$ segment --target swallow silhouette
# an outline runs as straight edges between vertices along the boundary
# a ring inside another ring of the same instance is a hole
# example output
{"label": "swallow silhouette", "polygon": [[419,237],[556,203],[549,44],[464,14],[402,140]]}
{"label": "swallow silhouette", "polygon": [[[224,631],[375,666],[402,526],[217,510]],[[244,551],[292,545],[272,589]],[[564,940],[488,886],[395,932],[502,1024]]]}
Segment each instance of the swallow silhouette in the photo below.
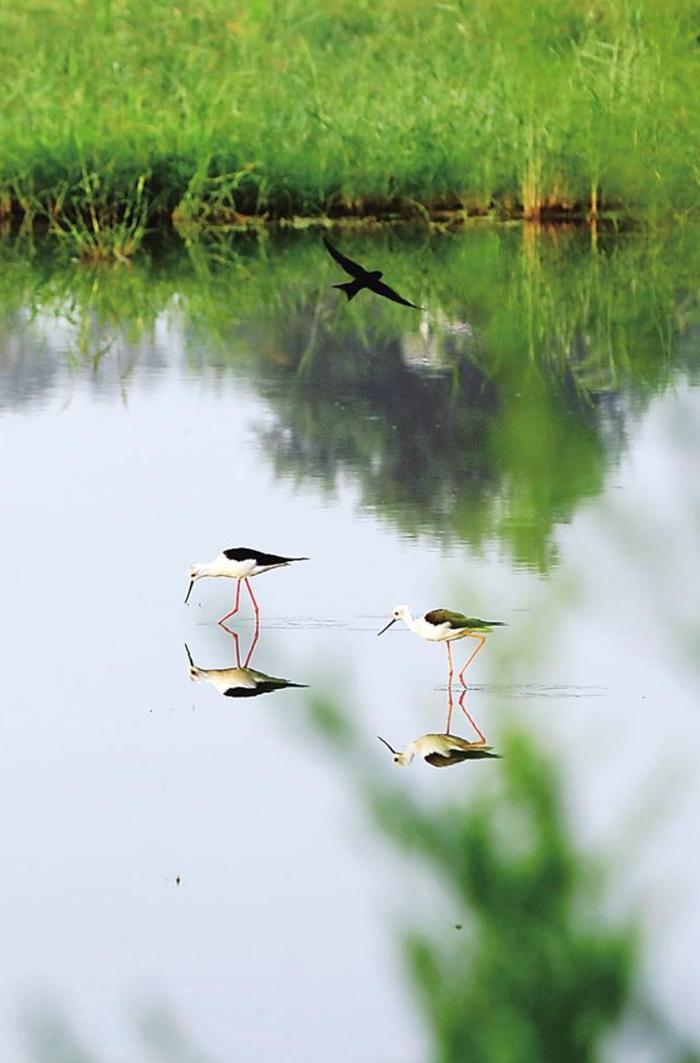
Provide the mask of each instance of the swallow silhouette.
{"label": "swallow silhouette", "polygon": [[420,310],[425,309],[405,299],[389,286],[381,281],[383,273],[377,270],[369,271],[344,255],[327,240],[324,235],[323,240],[329,253],[338,263],[354,280],[333,285],[333,287],[344,291],[349,301],[363,289],[367,289],[378,295],[400,304]]}

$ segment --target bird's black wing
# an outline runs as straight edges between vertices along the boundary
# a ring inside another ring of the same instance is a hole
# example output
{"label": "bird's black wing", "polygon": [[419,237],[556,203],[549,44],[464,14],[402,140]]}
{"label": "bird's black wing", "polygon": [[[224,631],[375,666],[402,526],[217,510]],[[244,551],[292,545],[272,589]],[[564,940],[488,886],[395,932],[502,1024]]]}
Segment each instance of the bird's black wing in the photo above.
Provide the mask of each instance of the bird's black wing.
{"label": "bird's black wing", "polygon": [[[436,626],[448,624],[453,630],[468,629],[472,622],[463,614],[446,609],[436,609],[426,613],[424,619],[429,623]],[[472,621],[478,625],[481,621]]]}
{"label": "bird's black wing", "polygon": [[431,753],[425,756],[425,761],[435,767],[444,767],[470,760],[490,758],[500,759],[499,755],[491,751],[493,747],[487,746],[476,746],[472,749],[468,750],[451,750],[448,755],[436,753]]}
{"label": "bird's black wing", "polygon": [[290,682],[283,679],[271,678],[258,682],[254,688],[240,687],[232,687],[224,691],[224,696],[234,698],[238,697],[243,698],[254,697],[264,694],[290,688],[308,688],[307,685]]}
{"label": "bird's black wing", "polygon": [[227,559],[240,562],[251,560],[261,566],[280,566],[295,561],[308,559],[297,557],[288,557],[270,554],[246,547],[241,547],[237,548],[224,549],[222,552]]}
{"label": "bird's black wing", "polygon": [[241,687],[231,687],[223,691],[223,696],[233,698],[250,698],[258,696],[266,692],[263,683],[253,688]]}
{"label": "bird's black wing", "polygon": [[329,253],[350,276],[357,278],[364,276],[367,271],[360,265],[347,257],[331,244],[325,236],[323,236],[323,241]]}
{"label": "bird's black wing", "polygon": [[425,309],[403,298],[393,289],[381,281],[377,280],[367,285],[371,290],[377,294],[395,302],[416,309],[422,310]]}

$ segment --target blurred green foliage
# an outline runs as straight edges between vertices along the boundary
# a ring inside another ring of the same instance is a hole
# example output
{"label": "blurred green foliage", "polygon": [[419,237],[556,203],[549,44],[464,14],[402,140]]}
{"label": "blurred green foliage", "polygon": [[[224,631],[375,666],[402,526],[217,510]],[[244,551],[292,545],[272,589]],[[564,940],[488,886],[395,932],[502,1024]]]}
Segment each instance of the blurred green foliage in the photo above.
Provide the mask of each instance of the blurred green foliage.
{"label": "blurred green foliage", "polygon": [[489,787],[468,806],[426,811],[402,794],[380,793],[374,803],[381,825],[404,850],[417,855],[437,874],[465,918],[465,932],[448,937],[450,944],[411,930],[404,943],[410,970],[421,997],[435,1045],[432,1059],[447,1063],[469,1060],[479,1063],[532,1063],[596,1060],[602,1040],[620,1019],[630,994],[637,955],[635,932],[630,927],[609,925],[599,907],[591,861],[575,850],[562,815],[560,789],[549,761],[521,736],[505,743],[500,787]]}
{"label": "blurred green foliage", "polygon": [[[451,772],[479,772],[479,787],[468,787],[459,801],[427,801],[411,794],[412,771],[433,771],[431,767],[396,768],[387,757],[384,771],[368,770],[368,762],[377,767],[364,741],[332,703],[318,698],[309,705],[313,727],[331,745],[363,795],[379,829],[409,859],[418,863],[438,885],[442,917],[424,919],[431,931],[407,925],[402,942],[405,963],[427,1023],[433,1063],[589,1063],[611,1057],[613,1038],[625,1035],[627,1048],[642,1042],[650,1058],[667,1063],[697,1063],[700,1055],[645,999],[640,987],[641,932],[636,918],[614,919],[607,913],[605,894],[609,877],[601,860],[577,848],[565,816],[566,792],[550,757],[520,732],[509,732],[499,745],[502,760],[456,765]],[[614,1058],[626,1058],[619,1044]]]}

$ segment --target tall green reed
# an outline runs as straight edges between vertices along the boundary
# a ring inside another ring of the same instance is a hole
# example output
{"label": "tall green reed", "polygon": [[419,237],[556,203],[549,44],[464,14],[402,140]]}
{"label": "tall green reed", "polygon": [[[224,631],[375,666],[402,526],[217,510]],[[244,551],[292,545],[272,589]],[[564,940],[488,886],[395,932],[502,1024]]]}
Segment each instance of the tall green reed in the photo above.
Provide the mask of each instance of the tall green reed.
{"label": "tall green reed", "polygon": [[[418,205],[537,218],[559,208],[597,215],[612,208],[629,216],[651,218],[697,212],[699,202],[700,110],[694,106],[700,63],[698,12],[691,0],[670,0],[660,12],[651,0],[602,0],[585,8],[571,0],[553,6],[543,0],[461,0],[433,7],[415,1],[322,0],[311,8],[297,0],[276,4],[202,0],[184,6],[153,0],[136,7],[121,0],[98,4],[32,1],[7,5],[0,42],[0,77],[5,103],[0,120],[0,186],[4,208],[79,216],[80,200],[60,195],[65,187],[78,188],[87,173],[100,177],[99,195],[110,193],[134,210],[139,177],[146,174],[141,193],[148,220],[172,215],[203,227],[250,213],[273,217],[395,209],[415,214]],[[32,197],[21,195],[31,181]]]}

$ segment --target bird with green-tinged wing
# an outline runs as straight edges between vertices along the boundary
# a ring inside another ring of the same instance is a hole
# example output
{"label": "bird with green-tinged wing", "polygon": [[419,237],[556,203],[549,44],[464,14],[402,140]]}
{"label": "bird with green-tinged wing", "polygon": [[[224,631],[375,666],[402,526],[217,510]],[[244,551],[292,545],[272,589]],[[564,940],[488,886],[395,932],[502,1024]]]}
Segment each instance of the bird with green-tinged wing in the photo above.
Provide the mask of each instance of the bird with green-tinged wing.
{"label": "bird with green-tinged wing", "polygon": [[407,627],[420,637],[428,641],[446,643],[448,659],[448,686],[452,684],[453,666],[450,642],[469,637],[476,639],[478,644],[459,672],[459,681],[464,684],[464,672],[474,659],[485,643],[487,634],[495,627],[504,626],[503,622],[483,620],[445,609],[435,609],[420,617],[414,617],[411,608],[405,604],[394,607],[392,619],[378,634],[382,634],[398,620],[403,620]]}

